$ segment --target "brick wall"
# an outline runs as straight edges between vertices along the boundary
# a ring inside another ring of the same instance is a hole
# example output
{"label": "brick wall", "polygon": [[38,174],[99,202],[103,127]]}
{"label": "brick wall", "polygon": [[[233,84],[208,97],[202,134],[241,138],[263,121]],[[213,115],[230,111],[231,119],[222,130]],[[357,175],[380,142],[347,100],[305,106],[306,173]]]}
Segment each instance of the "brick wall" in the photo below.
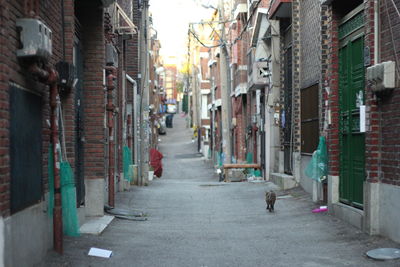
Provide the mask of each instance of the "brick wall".
{"label": "brick wall", "polygon": [[[379,128],[381,118],[379,116],[378,107],[376,99],[366,82],[366,89],[365,93],[366,99],[366,104],[368,108],[369,112],[368,119],[370,126],[366,133],[365,137],[366,153],[366,173],[368,182],[377,182],[380,176],[379,171],[380,167],[379,156],[379,147],[378,147],[380,135],[378,126]],[[364,1],[365,7],[364,16],[365,24],[365,46],[370,48],[370,54],[371,64],[374,64],[374,55],[375,51],[374,36],[374,1],[367,0]]]}
{"label": "brick wall", "polygon": [[[18,61],[16,55],[18,45],[18,41],[16,25],[16,19],[26,17],[23,7],[23,1],[6,1],[2,0],[0,4],[0,59],[0,139],[0,213],[4,216],[10,215],[10,172],[9,143],[9,117],[9,85],[11,83],[30,91],[41,92],[43,103],[42,110],[43,120],[42,124],[43,128],[42,133],[42,151],[44,152],[42,157],[43,165],[42,170],[43,176],[42,178],[44,191],[47,191],[47,153],[49,145],[49,129],[46,120],[49,120],[48,95],[48,91],[44,85],[32,80]],[[52,66],[62,58],[62,47],[61,42],[62,38],[61,31],[61,8],[60,1],[46,1],[45,3],[40,2],[39,16],[42,21],[49,26],[53,34],[53,56],[50,58],[49,65]],[[34,179],[40,179],[40,177],[34,177]]]}
{"label": "brick wall", "polygon": [[[391,184],[400,186],[400,151],[399,147],[400,141],[400,110],[399,106],[400,98],[400,90],[397,86],[390,96],[380,102],[379,104],[381,116],[377,118],[381,120],[381,125],[377,124],[371,120],[371,131],[375,131],[380,128],[381,135],[382,139],[381,144],[381,172],[380,177],[382,183]],[[395,9],[391,1],[380,1],[380,19],[381,23],[380,40],[380,49],[381,53],[380,58],[381,62],[390,60],[396,62],[397,85],[398,87],[400,63],[399,59],[400,51],[400,18]],[[400,0],[393,0],[398,10],[400,8]],[[378,145],[371,141],[368,148],[372,149]],[[371,117],[375,118],[376,112],[371,111]],[[373,176],[368,179],[372,180]],[[375,170],[373,168],[371,172]]]}
{"label": "brick wall", "polygon": [[327,146],[329,153],[329,174],[333,176],[339,176],[339,152],[340,154],[339,145],[339,85],[338,81],[339,61],[338,62],[339,44],[338,33],[339,19],[338,15],[334,12],[332,6],[326,7],[326,9],[323,19],[323,23],[326,27],[326,31],[324,33],[328,41],[323,43],[322,55],[326,63],[326,69],[322,68],[323,80],[325,81],[325,85],[330,88],[330,94],[328,98],[331,115],[331,125],[330,123],[327,139]]}
{"label": "brick wall", "polygon": [[239,163],[245,161],[245,135],[245,127],[243,117],[243,99],[242,101],[243,96],[237,96],[239,97],[233,99],[233,115],[236,119],[236,126],[234,130],[235,139],[234,152],[235,157]]}
{"label": "brick wall", "polygon": [[301,2],[300,19],[301,51],[301,64],[300,62],[301,78],[300,87],[303,88],[309,87],[319,81],[321,73],[320,54],[321,48],[320,35],[321,19],[320,15],[321,9],[320,1],[309,0],[305,0]]}
{"label": "brick wall", "polygon": [[[70,94],[63,95],[61,99],[63,108],[64,124],[65,130],[64,134],[65,142],[67,153],[67,158],[73,169],[75,166],[75,142],[76,138],[75,119],[75,91],[71,90]],[[75,29],[75,19],[74,4],[74,0],[64,0],[64,7],[65,25],[64,29],[65,49],[65,61],[73,64],[73,56]]]}
{"label": "brick wall", "polygon": [[[89,7],[82,7],[80,21],[82,25],[83,47],[85,55],[84,90],[85,120],[84,119],[85,131],[85,139],[86,139],[84,156],[85,158],[85,179],[99,178],[104,179],[105,175],[104,156],[105,151],[104,118],[105,107],[104,104],[103,69],[105,60],[104,47],[105,41],[103,27],[103,9]],[[90,12],[91,16],[84,16]]]}
{"label": "brick wall", "polygon": [[327,110],[329,107],[329,102],[325,102],[328,98],[325,88],[329,88],[329,84],[327,78],[328,74],[329,58],[330,60],[329,47],[330,43],[329,36],[329,24],[328,19],[329,15],[328,6],[322,4],[321,9],[321,40],[320,38],[321,46],[321,74],[322,92],[320,93],[321,99],[320,106],[319,111],[320,109],[320,118],[319,125],[320,133],[326,135],[326,131],[328,126],[327,115]]}
{"label": "brick wall", "polygon": [[[127,40],[126,44],[127,46],[126,50],[127,64],[127,73],[140,84],[138,77],[139,69],[139,31],[137,34],[133,35],[131,39]],[[140,24],[141,14],[138,8],[138,0],[133,0],[133,12],[132,21],[138,28],[138,32],[140,29]],[[129,93],[127,97],[130,97]]]}
{"label": "brick wall", "polygon": [[6,4],[6,0],[1,0],[0,3],[0,214],[6,217],[9,213],[9,182],[10,170],[9,163],[10,165],[9,156],[9,108],[8,81],[9,67],[6,62],[9,60],[11,52],[6,46],[8,42],[8,34],[6,25],[9,23],[9,8]]}
{"label": "brick wall", "polygon": [[300,61],[301,54],[300,33],[300,1],[296,0],[292,2],[292,44],[293,62],[292,66],[293,76],[293,106],[292,119],[293,141],[293,152],[300,152],[301,148],[300,137],[300,129],[301,125],[300,116]]}

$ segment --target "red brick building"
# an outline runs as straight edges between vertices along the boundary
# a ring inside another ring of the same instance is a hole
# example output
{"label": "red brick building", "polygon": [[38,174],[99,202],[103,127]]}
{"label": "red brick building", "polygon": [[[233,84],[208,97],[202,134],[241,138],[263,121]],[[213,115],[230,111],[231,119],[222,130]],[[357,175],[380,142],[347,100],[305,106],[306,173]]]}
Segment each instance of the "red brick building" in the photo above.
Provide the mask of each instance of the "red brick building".
{"label": "red brick building", "polygon": [[[114,205],[113,199],[116,191],[125,187],[126,164],[123,159],[125,148],[129,148],[132,165],[136,160],[137,148],[134,123],[138,117],[137,99],[140,92],[137,26],[140,18],[138,1],[111,1],[106,5],[101,1],[38,1],[1,1],[0,6],[0,123],[0,212],[4,221],[5,261],[5,266],[24,266],[38,262],[53,244],[52,218],[49,204],[49,192],[53,190],[49,185],[49,166],[51,162],[49,155],[51,124],[56,123],[55,131],[59,137],[55,146],[60,160],[69,163],[73,171],[76,190],[76,203],[81,225],[85,222],[85,216],[102,216],[104,204]],[[49,77],[53,69],[58,71],[59,77],[64,78],[57,81],[59,97],[49,105]],[[36,45],[41,49],[33,51],[27,47],[31,37],[26,31],[36,31],[44,37]],[[61,61],[68,63],[68,68],[62,69],[56,66]],[[51,112],[58,118],[52,121]]]}

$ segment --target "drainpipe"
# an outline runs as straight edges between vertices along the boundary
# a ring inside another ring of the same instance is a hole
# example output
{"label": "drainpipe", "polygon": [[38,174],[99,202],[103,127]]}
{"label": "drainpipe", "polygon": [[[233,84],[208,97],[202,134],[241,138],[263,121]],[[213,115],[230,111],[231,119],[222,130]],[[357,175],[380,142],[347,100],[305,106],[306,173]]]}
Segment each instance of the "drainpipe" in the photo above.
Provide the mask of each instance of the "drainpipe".
{"label": "drainpipe", "polygon": [[50,115],[50,127],[51,131],[50,138],[52,144],[53,160],[52,164],[54,172],[54,199],[53,222],[53,239],[55,251],[62,255],[63,251],[63,231],[62,218],[61,193],[60,170],[60,165],[58,155],[58,149],[59,145],[58,141],[57,108],[57,103],[59,100],[57,80],[58,80],[58,74],[53,68],[42,69],[35,63],[28,68],[30,73],[39,78],[40,81],[50,86],[49,102],[51,110]]}
{"label": "drainpipe", "polygon": [[61,195],[61,187],[60,174],[59,170],[60,166],[57,149],[59,145],[58,141],[59,137],[58,138],[57,113],[57,102],[59,99],[58,93],[57,78],[57,72],[50,68],[48,82],[50,86],[50,101],[49,101],[51,109],[51,138],[53,153],[54,161],[53,159],[54,179],[54,212],[53,218],[54,240],[54,247],[57,252],[61,254],[63,253],[63,231],[62,218]]}
{"label": "drainpipe", "polygon": [[115,170],[114,161],[114,138],[113,133],[114,115],[115,107],[113,103],[113,92],[115,88],[114,81],[117,77],[113,74],[117,71],[114,67],[106,67],[106,74],[107,102],[106,109],[108,114],[107,115],[108,119],[107,120],[107,126],[109,131],[108,138],[108,146],[109,144],[108,153],[109,164],[108,173],[108,203],[111,208],[115,206],[114,190],[115,192],[115,185],[114,168]]}
{"label": "drainpipe", "polygon": [[257,161],[257,135],[258,127],[254,124],[252,128],[253,134],[253,162],[256,163],[257,163],[258,159]]}
{"label": "drainpipe", "polygon": [[379,60],[379,20],[379,15],[378,11],[379,5],[378,0],[375,0],[374,3],[374,64],[378,64]]}
{"label": "drainpipe", "polygon": [[[132,114],[130,119],[131,124],[130,128],[131,134],[130,138],[127,140],[131,142],[131,144],[132,152],[134,156],[135,161],[134,161],[138,166],[138,168],[140,168],[140,164],[138,164],[140,162],[140,154],[138,151],[138,141],[134,143],[133,144],[133,139],[139,140],[138,135],[137,137],[138,132],[137,132],[140,127],[140,121],[137,116],[138,116],[137,111],[138,104],[135,96],[137,95],[137,81],[127,74],[125,75],[128,81],[133,84],[132,93]],[[132,125],[132,118],[137,121],[136,124]],[[138,170],[138,173],[141,173],[140,170]]]}

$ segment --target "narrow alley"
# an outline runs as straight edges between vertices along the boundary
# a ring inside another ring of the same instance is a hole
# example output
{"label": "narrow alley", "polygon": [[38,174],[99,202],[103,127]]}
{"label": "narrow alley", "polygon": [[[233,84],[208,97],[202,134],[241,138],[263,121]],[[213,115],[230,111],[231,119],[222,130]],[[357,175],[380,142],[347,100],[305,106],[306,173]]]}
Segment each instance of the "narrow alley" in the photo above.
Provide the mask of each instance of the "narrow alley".
{"label": "narrow alley", "polygon": [[305,266],[400,266],[400,30],[400,0],[52,0],[0,0],[0,267],[96,266]]}
{"label": "narrow alley", "polygon": [[[392,266],[398,266],[398,262],[381,262],[373,261],[364,255],[371,248],[393,246],[394,242],[378,237],[371,237],[336,218],[327,214],[314,214],[310,211],[315,207],[306,193],[298,189],[285,192],[279,190],[275,211],[271,214],[265,210],[264,191],[277,187],[269,182],[219,183],[208,161],[204,161],[196,152],[195,143],[191,142],[191,131],[185,127],[187,119],[175,114],[174,121],[174,128],[168,130],[160,144],[161,151],[165,156],[163,160],[164,170],[163,177],[152,181],[148,187],[133,187],[130,191],[117,194],[116,207],[143,211],[148,217],[147,221],[132,222],[127,220],[115,219],[100,236],[84,235],[78,238],[67,237],[65,243],[65,254],[61,256],[52,251],[40,266],[206,266]],[[87,256],[90,247],[96,247],[114,251],[112,257],[108,259]]]}

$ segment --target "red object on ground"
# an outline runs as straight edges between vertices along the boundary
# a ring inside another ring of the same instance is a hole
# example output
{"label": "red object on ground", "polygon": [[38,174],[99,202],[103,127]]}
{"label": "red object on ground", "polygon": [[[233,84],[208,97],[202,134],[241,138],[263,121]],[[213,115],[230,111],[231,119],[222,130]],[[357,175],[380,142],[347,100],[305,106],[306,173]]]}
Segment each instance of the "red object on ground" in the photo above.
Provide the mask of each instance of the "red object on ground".
{"label": "red object on ground", "polygon": [[161,177],[162,175],[162,161],[163,155],[157,150],[153,148],[151,148],[150,151],[150,164],[152,168],[153,166],[154,172],[154,173],[157,177]]}

